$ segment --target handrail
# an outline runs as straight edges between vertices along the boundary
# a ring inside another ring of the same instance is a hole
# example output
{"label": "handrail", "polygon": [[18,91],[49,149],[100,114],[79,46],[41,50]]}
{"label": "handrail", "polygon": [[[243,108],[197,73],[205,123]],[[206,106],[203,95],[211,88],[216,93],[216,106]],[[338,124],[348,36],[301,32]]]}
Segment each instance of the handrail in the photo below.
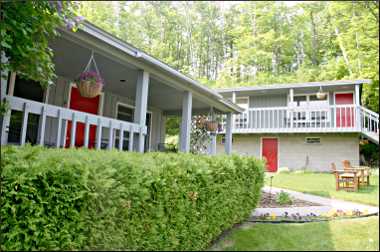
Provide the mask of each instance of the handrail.
{"label": "handrail", "polygon": [[[29,113],[41,115],[40,125],[38,134],[40,139],[37,139],[42,146],[44,142],[45,126],[47,117],[58,119],[57,130],[57,138],[56,147],[60,147],[61,145],[60,141],[62,127],[62,120],[72,121],[73,126],[71,133],[74,139],[76,132],[76,126],[77,122],[86,124],[85,131],[85,141],[84,146],[87,147],[89,139],[88,135],[90,125],[98,126],[96,141],[97,143],[96,148],[100,149],[101,136],[102,128],[106,128],[110,129],[109,139],[112,140],[113,134],[113,130],[119,130],[122,136],[124,132],[137,133],[145,135],[147,134],[147,127],[135,123],[123,121],[115,119],[74,110],[57,106],[12,96],[5,96],[11,108],[9,109],[23,112],[23,118],[21,132],[20,143],[21,145],[25,144],[26,132]],[[113,144],[110,140],[107,149],[113,149]],[[71,147],[74,147],[74,141],[73,139],[70,143]],[[119,149],[123,149],[123,143],[119,144]],[[132,139],[133,135],[134,134],[130,134]]]}

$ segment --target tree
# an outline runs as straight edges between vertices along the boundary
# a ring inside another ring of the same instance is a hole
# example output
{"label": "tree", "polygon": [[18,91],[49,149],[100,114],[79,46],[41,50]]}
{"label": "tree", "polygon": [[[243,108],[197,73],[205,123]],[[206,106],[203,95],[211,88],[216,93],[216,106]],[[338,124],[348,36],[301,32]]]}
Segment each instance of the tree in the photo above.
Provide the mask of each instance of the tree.
{"label": "tree", "polygon": [[51,84],[56,76],[54,70],[54,65],[52,61],[53,53],[48,44],[49,40],[53,37],[58,35],[57,28],[66,24],[66,28],[75,30],[82,17],[76,17],[76,4],[73,2],[59,1],[55,2],[51,1],[12,1],[1,3],[1,24],[0,28],[1,40],[1,51],[8,58],[8,62],[2,64],[2,70],[14,71],[21,76],[39,82],[44,88]]}

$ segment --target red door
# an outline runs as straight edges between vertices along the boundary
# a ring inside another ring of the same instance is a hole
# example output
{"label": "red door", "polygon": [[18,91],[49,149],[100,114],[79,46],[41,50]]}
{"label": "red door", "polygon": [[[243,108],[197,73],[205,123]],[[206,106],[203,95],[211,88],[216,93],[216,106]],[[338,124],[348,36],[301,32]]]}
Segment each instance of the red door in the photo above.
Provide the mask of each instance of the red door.
{"label": "red door", "polygon": [[278,140],[275,138],[263,138],[262,141],[262,155],[266,160],[266,168],[268,172],[276,172],[278,168]]}
{"label": "red door", "polygon": [[[354,127],[354,108],[348,108],[343,106],[341,107],[337,107],[336,110],[336,127]],[[350,105],[354,104],[353,99],[353,93],[340,93],[336,94],[335,95],[335,104],[338,105]]]}
{"label": "red door", "polygon": [[[81,111],[93,114],[98,114],[99,96],[92,98],[87,98],[81,96],[78,89],[74,87],[71,87],[70,109]],[[80,147],[84,145],[84,140],[85,124],[83,123],[77,122],[76,132],[75,137],[75,146]],[[89,148],[95,148],[96,129],[96,125],[90,125],[89,136]],[[66,139],[66,147],[70,147],[71,135],[71,131],[72,123],[73,122],[69,121],[67,126]]]}

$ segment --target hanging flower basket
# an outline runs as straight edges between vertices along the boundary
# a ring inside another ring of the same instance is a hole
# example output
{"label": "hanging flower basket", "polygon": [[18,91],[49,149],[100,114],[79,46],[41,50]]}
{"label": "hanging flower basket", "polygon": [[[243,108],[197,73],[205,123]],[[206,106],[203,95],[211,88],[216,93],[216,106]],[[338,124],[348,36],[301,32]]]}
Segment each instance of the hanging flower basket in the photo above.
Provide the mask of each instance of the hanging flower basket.
{"label": "hanging flower basket", "polygon": [[316,94],[317,98],[317,99],[321,100],[326,98],[327,94],[328,93],[323,92],[319,92]]}
{"label": "hanging flower basket", "polygon": [[76,81],[77,86],[82,97],[92,98],[97,96],[101,94],[103,86],[103,81],[101,77],[95,72],[90,71],[86,71],[82,73],[81,73],[77,80]]}
{"label": "hanging flower basket", "polygon": [[218,122],[216,121],[206,121],[206,129],[211,132],[216,132],[218,128]]}
{"label": "hanging flower basket", "polygon": [[[84,70],[78,77],[75,81],[81,95],[81,96],[89,98],[93,98],[101,94],[104,85],[104,81],[100,75],[99,71],[94,58],[93,52],[92,51],[90,59],[85,69]],[[90,71],[91,62],[94,66],[95,71]]]}

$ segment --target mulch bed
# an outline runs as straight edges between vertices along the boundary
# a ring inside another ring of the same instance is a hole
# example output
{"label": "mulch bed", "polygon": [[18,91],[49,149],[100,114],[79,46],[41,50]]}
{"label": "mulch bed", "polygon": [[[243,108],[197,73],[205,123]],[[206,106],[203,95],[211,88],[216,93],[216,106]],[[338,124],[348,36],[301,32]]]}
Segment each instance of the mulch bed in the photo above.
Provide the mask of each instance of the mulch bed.
{"label": "mulch bed", "polygon": [[256,207],[263,208],[276,208],[293,207],[297,207],[316,206],[322,206],[319,204],[315,203],[292,198],[292,202],[291,204],[287,204],[281,205],[276,202],[277,194],[271,194],[264,192],[262,192],[261,199],[258,206]]}

